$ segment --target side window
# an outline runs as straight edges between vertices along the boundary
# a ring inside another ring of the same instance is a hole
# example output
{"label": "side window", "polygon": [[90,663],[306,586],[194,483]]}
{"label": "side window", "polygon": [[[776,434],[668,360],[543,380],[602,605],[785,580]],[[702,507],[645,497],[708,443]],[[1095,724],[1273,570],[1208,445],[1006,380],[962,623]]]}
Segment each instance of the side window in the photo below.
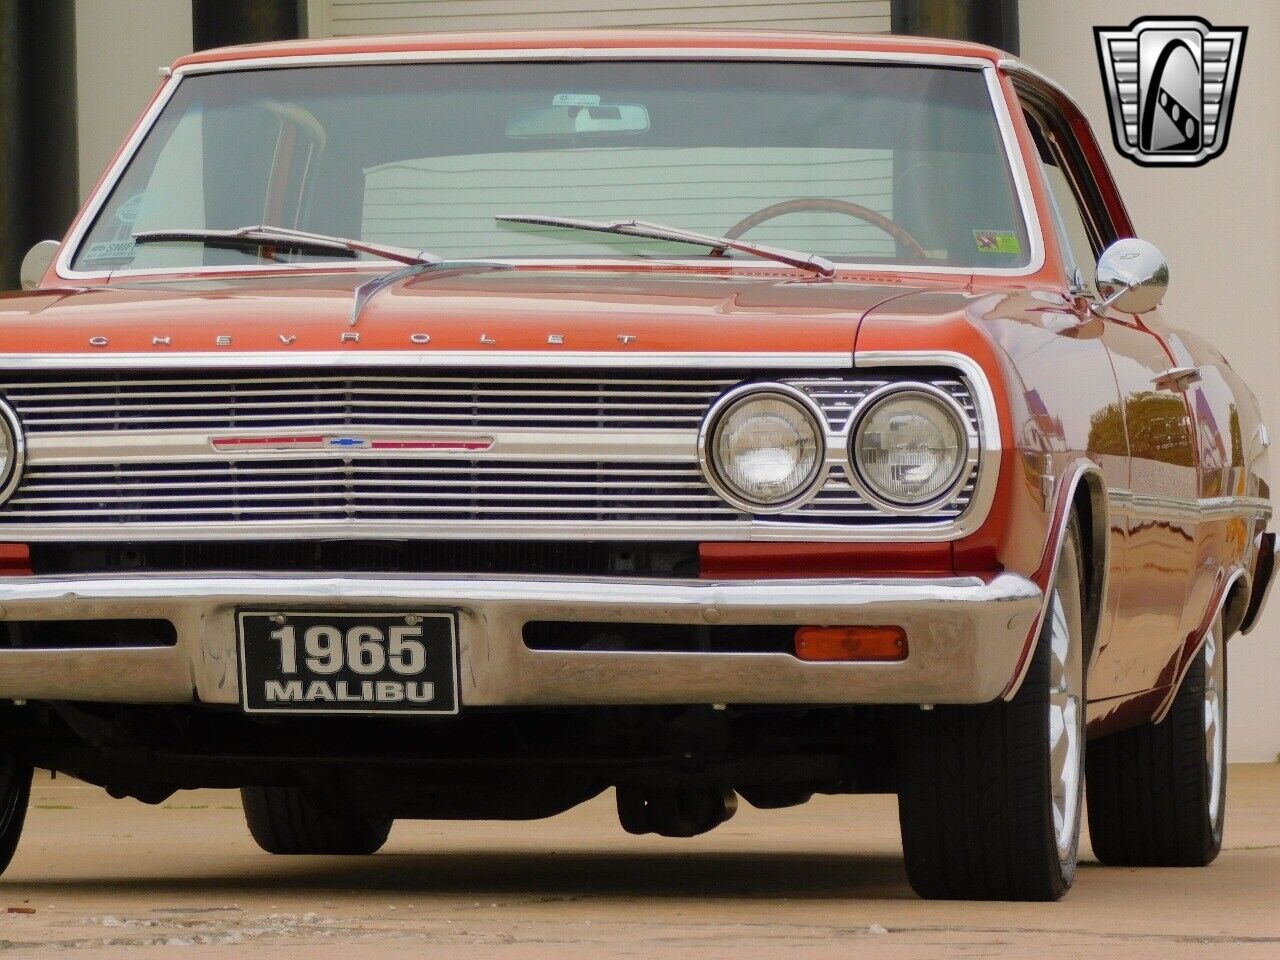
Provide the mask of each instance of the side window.
{"label": "side window", "polygon": [[1078,270],[1089,290],[1094,290],[1096,258],[1084,217],[1061,167],[1054,162],[1045,162],[1042,157],[1042,166],[1065,236],[1069,259],[1068,270]]}
{"label": "side window", "polygon": [[1062,146],[1063,141],[1054,134],[1052,125],[1044,121],[1038,114],[1028,110],[1026,117],[1038,150],[1043,174],[1048,187],[1060,238],[1064,248],[1069,272],[1078,271],[1088,291],[1093,292],[1097,257],[1110,238],[1111,229],[1103,214],[1093,212],[1083,198],[1080,178],[1089,176],[1087,169],[1073,162]]}

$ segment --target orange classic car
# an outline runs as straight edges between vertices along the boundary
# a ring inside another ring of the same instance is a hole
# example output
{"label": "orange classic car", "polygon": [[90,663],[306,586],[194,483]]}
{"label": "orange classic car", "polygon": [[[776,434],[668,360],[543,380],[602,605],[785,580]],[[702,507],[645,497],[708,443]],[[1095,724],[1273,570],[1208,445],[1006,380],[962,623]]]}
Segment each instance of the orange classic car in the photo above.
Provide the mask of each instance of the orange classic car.
{"label": "orange classic car", "polygon": [[1137,865],[1207,865],[1223,837],[1227,640],[1256,623],[1274,568],[1264,427],[1256,400],[1220,352],[1159,314],[1169,269],[1133,226],[1085,117],[1065,91],[1016,59],[985,46],[918,39],[781,33],[569,32],[401,37],[284,43],[203,52],[178,60],[62,242],[37,245],[24,267],[27,290],[0,298],[0,617],[0,864],[18,842],[34,767],[52,769],[154,804],[190,787],[240,788],[252,838],[275,854],[373,854],[395,820],[551,817],[612,788],[627,832],[692,837],[728,820],[739,801],[777,809],[823,794],[897,793],[909,881],[923,897],[1057,899],[1073,884],[1083,817],[1101,861]]}

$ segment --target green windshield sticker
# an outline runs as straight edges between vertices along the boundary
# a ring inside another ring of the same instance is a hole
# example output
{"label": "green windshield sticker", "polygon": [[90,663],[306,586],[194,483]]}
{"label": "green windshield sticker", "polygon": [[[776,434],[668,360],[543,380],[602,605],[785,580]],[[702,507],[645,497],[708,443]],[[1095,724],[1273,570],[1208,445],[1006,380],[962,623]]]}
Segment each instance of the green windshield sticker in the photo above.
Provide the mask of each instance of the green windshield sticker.
{"label": "green windshield sticker", "polygon": [[982,230],[974,230],[973,234],[977,250],[981,253],[992,254],[1019,254],[1021,250],[1019,241],[1014,231]]}

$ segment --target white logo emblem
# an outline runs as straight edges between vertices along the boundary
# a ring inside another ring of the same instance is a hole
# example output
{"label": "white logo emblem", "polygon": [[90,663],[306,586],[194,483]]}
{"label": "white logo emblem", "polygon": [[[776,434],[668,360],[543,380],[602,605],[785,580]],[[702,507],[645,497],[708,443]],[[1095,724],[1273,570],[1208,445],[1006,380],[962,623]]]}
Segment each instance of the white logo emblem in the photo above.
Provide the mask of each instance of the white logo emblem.
{"label": "white logo emblem", "polygon": [[1095,27],[1095,35],[1116,148],[1135,162],[1146,166],[1197,166],[1222,153],[1226,145],[1247,30],[1243,27],[1215,28],[1205,20],[1192,17],[1146,17],[1135,20],[1127,27]]}

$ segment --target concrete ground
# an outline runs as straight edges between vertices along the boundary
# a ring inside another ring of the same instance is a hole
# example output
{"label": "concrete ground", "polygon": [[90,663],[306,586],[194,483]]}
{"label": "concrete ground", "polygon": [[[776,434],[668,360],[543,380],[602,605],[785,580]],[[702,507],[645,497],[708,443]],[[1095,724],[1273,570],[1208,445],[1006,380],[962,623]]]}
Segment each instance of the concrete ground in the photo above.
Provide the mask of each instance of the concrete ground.
{"label": "concrete ground", "polygon": [[734,820],[710,835],[688,841],[630,837],[616,825],[611,793],[554,820],[527,824],[399,823],[383,853],[370,858],[275,858],[259,852],[246,833],[235,793],[214,790],[179,795],[160,808],[109,799],[102,791],[65,779],[37,781],[26,837],[0,887],[0,957],[242,958],[249,947],[262,960],[403,957],[533,958],[670,957],[832,957],[939,958],[943,957],[1272,958],[1280,956],[1280,765],[1232,767],[1226,851],[1205,870],[1143,870],[1102,868],[1087,854],[1074,891],[1061,904],[927,903],[914,898],[905,882],[892,797],[823,798],[797,809],[769,812],[743,808]]}

